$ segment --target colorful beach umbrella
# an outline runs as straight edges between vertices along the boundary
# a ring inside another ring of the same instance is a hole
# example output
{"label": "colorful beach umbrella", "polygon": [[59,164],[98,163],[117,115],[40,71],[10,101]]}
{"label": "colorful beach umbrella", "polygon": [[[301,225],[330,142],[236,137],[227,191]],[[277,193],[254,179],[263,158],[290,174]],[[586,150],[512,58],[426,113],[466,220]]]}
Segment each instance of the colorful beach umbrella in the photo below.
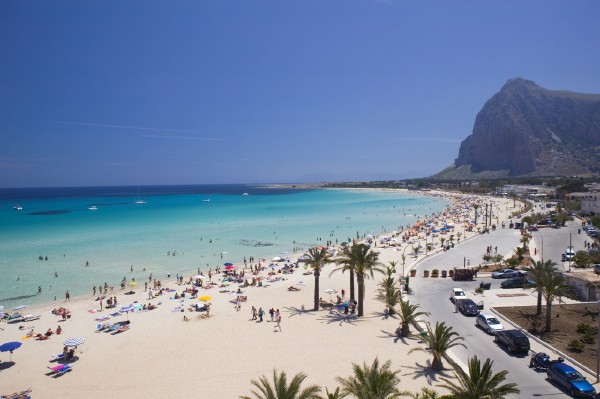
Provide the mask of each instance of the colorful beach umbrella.
{"label": "colorful beach umbrella", "polygon": [[81,337],[74,337],[64,341],[63,345],[66,346],[74,346],[76,347],[86,342],[85,338]]}
{"label": "colorful beach umbrella", "polygon": [[234,266],[232,265],[228,265],[230,266],[227,266],[223,269],[227,270],[231,270],[234,269]]}
{"label": "colorful beach umbrella", "polygon": [[229,267],[229,266],[233,266],[233,264],[229,262],[224,263],[224,266]]}
{"label": "colorful beach umbrella", "polygon": [[123,307],[119,310],[122,312],[125,312],[127,315],[127,320],[128,318],[128,313],[133,311],[134,310],[134,306],[132,305],[128,305]]}

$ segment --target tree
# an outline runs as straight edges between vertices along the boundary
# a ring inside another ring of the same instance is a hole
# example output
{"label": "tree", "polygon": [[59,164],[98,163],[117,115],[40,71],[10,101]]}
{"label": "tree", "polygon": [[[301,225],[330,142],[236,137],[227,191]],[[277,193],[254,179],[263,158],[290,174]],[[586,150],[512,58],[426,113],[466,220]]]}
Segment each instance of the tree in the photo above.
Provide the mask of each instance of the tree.
{"label": "tree", "polygon": [[524,236],[521,237],[520,241],[524,250],[528,250],[528,244],[530,240],[529,237],[524,235]]}
{"label": "tree", "polygon": [[553,272],[556,265],[557,264],[550,260],[544,261],[537,261],[533,262],[532,266],[526,269],[528,273],[530,273],[532,278],[535,282],[536,287],[535,289],[538,295],[537,302],[537,310],[536,314],[541,316],[542,310],[542,298],[544,275]]}
{"label": "tree", "polygon": [[305,261],[306,265],[312,267],[315,281],[314,294],[314,309],[315,311],[319,310],[320,295],[319,290],[320,273],[323,268],[327,263],[331,262],[331,258],[329,254],[324,247],[319,248],[310,248],[308,252],[309,252],[310,258]]}
{"label": "tree", "polygon": [[476,203],[472,205],[472,206],[474,210],[475,217],[474,218],[474,224],[477,225],[478,214],[478,210],[480,206],[478,203]]}
{"label": "tree", "polygon": [[516,256],[518,260],[518,265],[522,264],[523,261],[526,253],[527,252],[525,248],[523,247],[516,247],[513,251]]}
{"label": "tree", "polygon": [[442,396],[432,389],[425,387],[424,387],[418,392],[409,394],[410,398],[415,399],[444,399],[448,398],[446,396]]}
{"label": "tree", "polygon": [[444,248],[444,244],[446,240],[446,238],[442,237],[439,238],[442,248],[443,246]]}
{"label": "tree", "polygon": [[457,242],[461,242],[460,241],[462,234],[463,233],[459,232],[457,234]]}
{"label": "tree", "polygon": [[329,392],[328,388],[325,388],[326,394],[326,399],[341,399],[347,396],[341,392],[339,387],[337,387],[334,392]]}
{"label": "tree", "polygon": [[[299,373],[295,375],[288,386],[286,373],[282,372],[278,375],[277,371],[273,369],[273,386],[268,380],[266,376],[262,376],[258,381],[252,379],[251,384],[259,391],[252,390],[255,399],[321,399],[320,394],[321,388],[315,384],[301,390],[302,382],[308,377],[303,373]],[[249,396],[240,396],[241,399],[254,399]]]}
{"label": "tree", "polygon": [[396,262],[391,260],[390,265],[386,270],[386,276],[379,284],[380,287],[377,291],[376,299],[384,304],[386,307],[389,315],[393,315],[395,312],[395,307],[401,300],[401,293],[400,288],[398,285],[398,281],[393,277],[394,269]]}
{"label": "tree", "polygon": [[555,299],[566,295],[572,292],[571,287],[566,284],[566,281],[562,274],[552,271],[553,272],[541,274],[541,291],[546,303],[546,332],[551,332],[552,316],[552,304]]}
{"label": "tree", "polygon": [[376,357],[373,363],[370,367],[364,362],[362,368],[356,364],[352,364],[354,374],[347,378],[338,377],[337,380],[341,386],[343,394],[360,399],[390,399],[402,397],[407,393],[398,390],[397,386],[400,382],[399,374],[401,370],[391,370],[391,363],[388,359],[380,368],[378,359]]}
{"label": "tree", "polygon": [[517,258],[513,257],[510,258],[506,259],[505,258],[504,263],[511,269],[515,269],[520,263],[520,262]]}
{"label": "tree", "polygon": [[508,371],[505,370],[493,375],[492,366],[494,362],[487,358],[483,365],[476,356],[468,360],[468,373],[459,367],[455,367],[454,371],[457,381],[456,383],[445,378],[440,378],[446,383],[439,386],[450,390],[449,399],[478,399],[482,398],[491,399],[502,399],[511,394],[519,394],[520,392],[515,383],[501,384],[505,381]]}
{"label": "tree", "polygon": [[410,304],[410,301],[401,300],[400,305],[399,316],[401,320],[400,337],[407,337],[410,332],[410,324],[414,323],[420,316],[427,316],[431,315],[427,312],[418,311],[419,305],[417,304]]}
{"label": "tree", "polygon": [[435,328],[432,330],[431,326],[427,324],[427,335],[421,338],[428,347],[427,348],[417,347],[410,350],[409,353],[416,351],[429,351],[433,355],[433,359],[431,367],[434,370],[439,371],[443,370],[443,365],[442,358],[448,350],[453,347],[460,346],[466,347],[464,344],[458,341],[465,340],[450,326],[446,326],[445,322],[436,322]]}
{"label": "tree", "polygon": [[358,316],[364,316],[364,282],[365,278],[373,277],[374,272],[383,272],[378,261],[379,252],[370,251],[369,245],[364,244],[357,244],[347,249],[343,250],[341,255],[333,261],[340,266],[331,272],[341,271],[343,272],[347,270],[355,273],[358,287]]}
{"label": "tree", "polygon": [[585,268],[589,267],[592,263],[592,258],[588,252],[586,251],[576,251],[578,252],[574,255],[572,260],[576,266],[576,267],[581,268]]}
{"label": "tree", "polygon": [[413,253],[416,259],[418,257],[418,253],[420,248],[419,246],[412,246]]}

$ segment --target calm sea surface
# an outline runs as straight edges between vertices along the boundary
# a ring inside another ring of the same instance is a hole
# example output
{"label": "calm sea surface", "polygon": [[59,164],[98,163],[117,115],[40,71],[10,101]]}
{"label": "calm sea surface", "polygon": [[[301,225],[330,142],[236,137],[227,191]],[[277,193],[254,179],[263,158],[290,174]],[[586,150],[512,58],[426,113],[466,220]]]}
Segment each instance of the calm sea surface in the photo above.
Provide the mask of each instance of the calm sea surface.
{"label": "calm sea surface", "polygon": [[193,186],[113,187],[24,189],[0,189],[0,304],[8,308],[23,304],[29,305],[63,300],[67,289],[72,295],[91,294],[92,286],[107,283],[117,289],[122,278],[145,281],[150,274],[159,279],[178,274],[190,275],[227,262],[241,264],[244,257],[271,258],[280,254],[323,244],[328,240],[343,242],[360,235],[392,231],[415,221],[421,216],[442,210],[448,203],[445,199],[390,192],[351,190],[306,190],[235,185],[203,185]]}

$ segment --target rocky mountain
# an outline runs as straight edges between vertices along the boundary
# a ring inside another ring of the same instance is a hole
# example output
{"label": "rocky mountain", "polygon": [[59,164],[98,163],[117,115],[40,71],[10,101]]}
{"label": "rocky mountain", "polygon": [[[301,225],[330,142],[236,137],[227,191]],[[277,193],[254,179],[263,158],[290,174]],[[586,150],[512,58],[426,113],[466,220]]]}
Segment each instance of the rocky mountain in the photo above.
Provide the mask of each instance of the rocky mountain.
{"label": "rocky mountain", "polygon": [[461,143],[458,157],[453,166],[437,174],[432,178],[455,179],[486,177],[527,176],[560,176],[600,174],[600,95],[548,90],[522,78],[515,78],[508,81],[499,92],[486,102],[476,118],[472,134]]}

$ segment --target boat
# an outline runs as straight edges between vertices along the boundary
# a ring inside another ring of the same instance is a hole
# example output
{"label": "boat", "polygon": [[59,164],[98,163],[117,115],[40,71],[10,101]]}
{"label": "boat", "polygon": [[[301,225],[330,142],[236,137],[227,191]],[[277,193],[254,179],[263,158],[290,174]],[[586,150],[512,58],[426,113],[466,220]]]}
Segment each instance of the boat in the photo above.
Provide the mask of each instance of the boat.
{"label": "boat", "polygon": [[203,199],[203,202],[210,202],[210,199]]}
{"label": "boat", "polygon": [[140,198],[140,189],[138,188],[136,195],[135,204],[145,204],[148,203],[144,200]]}
{"label": "boat", "polygon": [[16,205],[12,207],[14,208],[12,209],[19,211],[23,209],[22,206],[18,205]]}
{"label": "boat", "polygon": [[93,206],[88,207],[88,210],[90,210],[94,211],[98,209],[97,206],[93,205]]}
{"label": "boat", "polygon": [[241,195],[245,196],[248,196],[249,194],[246,192]]}

